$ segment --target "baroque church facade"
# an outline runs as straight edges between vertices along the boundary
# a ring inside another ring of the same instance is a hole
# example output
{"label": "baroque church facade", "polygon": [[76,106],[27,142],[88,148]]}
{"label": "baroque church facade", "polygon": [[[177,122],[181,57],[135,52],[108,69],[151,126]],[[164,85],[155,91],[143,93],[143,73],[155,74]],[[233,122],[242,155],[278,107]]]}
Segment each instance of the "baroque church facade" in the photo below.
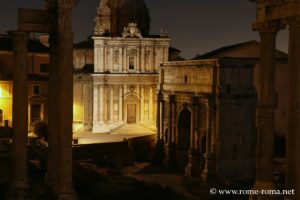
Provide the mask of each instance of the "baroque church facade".
{"label": "baroque church facade", "polygon": [[156,89],[158,81],[159,65],[168,61],[170,40],[165,30],[161,30],[160,35],[149,35],[149,27],[150,21],[148,11],[146,5],[140,1],[107,1],[103,0],[97,9],[98,13],[96,19],[95,33],[91,40],[93,40],[94,56],[93,69],[88,73],[80,73],[74,76],[74,88],[76,92],[74,99],[74,123],[80,128],[97,133],[107,133],[127,123],[144,123],[154,126],[156,118],[155,112],[156,108]]}

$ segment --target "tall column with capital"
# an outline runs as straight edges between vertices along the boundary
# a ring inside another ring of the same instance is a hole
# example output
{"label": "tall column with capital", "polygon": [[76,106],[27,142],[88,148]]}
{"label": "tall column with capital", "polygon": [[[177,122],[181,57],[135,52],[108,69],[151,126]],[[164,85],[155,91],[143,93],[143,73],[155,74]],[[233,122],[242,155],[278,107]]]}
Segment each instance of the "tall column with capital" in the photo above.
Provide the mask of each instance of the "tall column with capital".
{"label": "tall column with capital", "polygon": [[[268,23],[257,24],[257,30],[259,31],[261,40],[260,58],[259,79],[258,108],[257,109],[257,123],[258,127],[257,138],[256,163],[256,180],[254,188],[259,190],[264,189],[274,189],[273,171],[274,151],[274,119],[275,97],[275,49],[276,35],[279,27],[277,23],[268,22]],[[275,197],[266,195],[262,196],[259,195],[257,196],[250,197],[250,199],[272,199]]]}
{"label": "tall column with capital", "polygon": [[300,153],[300,146],[298,143],[300,140],[300,123],[299,125],[300,117],[300,16],[290,19],[289,24],[289,129],[290,127],[289,133],[287,137],[287,157],[286,180],[286,189],[295,189],[296,192],[295,195],[286,197],[287,200],[294,199],[300,199],[300,163],[299,159]]}
{"label": "tall column with capital", "polygon": [[56,169],[49,169],[50,174],[54,174],[55,178],[51,178],[51,183],[57,196],[57,200],[69,200],[76,199],[76,193],[73,186],[72,165],[72,147],[73,97],[73,36],[71,19],[72,17],[71,13],[72,9],[75,5],[75,1],[53,0],[53,7],[49,8],[51,13],[53,24],[56,29],[50,33],[51,40],[50,40],[52,48],[50,54],[50,59],[55,61],[55,65],[51,65],[52,68],[50,74],[50,90],[49,95],[51,95],[50,99],[54,100],[50,106],[52,111],[51,121],[49,117],[49,126],[56,127],[49,135],[49,147],[55,144],[55,148],[51,148],[51,152],[49,149],[49,163],[53,157],[56,161],[50,165]]}
{"label": "tall column with capital", "polygon": [[10,198],[18,200],[26,199],[26,195],[28,186],[27,167],[27,145],[28,123],[28,97],[27,66],[27,49],[28,33],[19,31],[15,31],[11,33],[13,40],[14,64],[13,73],[13,127],[14,135],[12,147],[12,172]]}

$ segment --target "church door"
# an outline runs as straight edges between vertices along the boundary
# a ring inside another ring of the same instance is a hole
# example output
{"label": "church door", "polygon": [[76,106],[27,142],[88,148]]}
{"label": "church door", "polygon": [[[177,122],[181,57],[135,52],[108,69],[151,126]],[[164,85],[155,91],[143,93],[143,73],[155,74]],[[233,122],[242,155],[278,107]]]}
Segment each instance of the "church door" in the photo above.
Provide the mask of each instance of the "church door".
{"label": "church door", "polygon": [[136,123],[136,104],[128,104],[127,109],[127,123]]}

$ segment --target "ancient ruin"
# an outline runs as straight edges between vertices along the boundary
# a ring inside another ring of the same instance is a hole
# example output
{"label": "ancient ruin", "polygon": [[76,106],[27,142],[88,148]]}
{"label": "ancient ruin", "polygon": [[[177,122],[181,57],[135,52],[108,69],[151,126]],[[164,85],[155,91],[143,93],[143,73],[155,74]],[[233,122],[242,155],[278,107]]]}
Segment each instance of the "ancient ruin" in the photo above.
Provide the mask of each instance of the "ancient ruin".
{"label": "ancient ruin", "polygon": [[[300,25],[299,21],[300,13],[300,0],[277,1],[271,0],[260,0],[257,4],[257,22],[253,25],[253,29],[259,32],[261,40],[260,73],[260,91],[258,95],[259,100],[258,104],[257,117],[258,131],[256,178],[255,189],[274,189],[273,171],[274,149],[274,145],[273,141],[274,135],[274,120],[275,98],[275,93],[274,84],[275,76],[274,61],[276,37],[277,32],[289,25],[289,115],[289,133],[287,137],[287,153],[286,184],[286,189],[294,189],[297,191],[300,189],[299,159],[296,157],[300,155],[300,147],[296,144],[299,140],[298,136],[300,131],[300,127],[299,123],[300,117],[299,106],[300,102],[299,83],[300,78],[299,70],[300,64],[299,60],[300,46]],[[272,199],[275,197],[269,196],[255,196],[251,199]],[[296,195],[292,197],[286,197],[286,199],[300,199],[300,193],[296,192]]]}
{"label": "ancient ruin", "polygon": [[75,199],[76,195],[72,181],[72,124],[73,80],[73,35],[71,25],[71,13],[72,9],[75,5],[75,1],[57,0],[45,0],[45,10],[23,9],[19,9],[18,31],[12,32],[14,39],[15,54],[14,81],[14,102],[13,123],[14,135],[12,155],[14,168],[12,173],[13,177],[11,184],[10,199],[25,199],[28,186],[27,177],[27,135],[28,131],[27,118],[27,74],[26,70],[27,42],[28,32],[36,32],[49,33],[50,37],[50,69],[49,94],[50,103],[49,116],[49,148],[48,161],[47,182],[53,189],[59,200]]}
{"label": "ancient ruin", "polygon": [[[160,72],[159,93],[157,110],[158,114],[157,125],[157,131],[158,145],[164,145],[164,152],[162,152],[164,165],[170,168],[178,168],[184,171],[186,176],[201,177],[204,182],[215,180],[214,178],[230,180],[237,179],[244,180],[251,179],[254,174],[254,151],[255,117],[256,95],[255,88],[253,84],[253,70],[254,64],[253,60],[242,60],[238,66],[236,59],[225,58],[219,59],[180,61],[168,62],[160,66]],[[247,115],[242,117],[243,113],[247,113]]]}

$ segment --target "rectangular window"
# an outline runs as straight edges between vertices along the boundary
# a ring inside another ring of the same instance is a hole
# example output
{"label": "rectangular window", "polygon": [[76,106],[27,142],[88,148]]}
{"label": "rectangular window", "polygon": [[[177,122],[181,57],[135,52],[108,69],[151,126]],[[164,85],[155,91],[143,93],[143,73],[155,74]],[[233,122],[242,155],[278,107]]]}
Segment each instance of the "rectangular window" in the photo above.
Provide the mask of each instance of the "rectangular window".
{"label": "rectangular window", "polygon": [[37,121],[40,121],[41,119],[41,104],[31,104],[31,110],[30,115],[31,123],[33,123]]}
{"label": "rectangular window", "polygon": [[40,86],[38,85],[33,85],[33,89],[32,87],[33,90],[33,94],[36,95],[40,95]]}
{"label": "rectangular window", "polygon": [[48,64],[40,64],[40,73],[48,73]]}
{"label": "rectangular window", "polygon": [[131,70],[135,69],[135,58],[133,57],[129,57],[129,70]]}

